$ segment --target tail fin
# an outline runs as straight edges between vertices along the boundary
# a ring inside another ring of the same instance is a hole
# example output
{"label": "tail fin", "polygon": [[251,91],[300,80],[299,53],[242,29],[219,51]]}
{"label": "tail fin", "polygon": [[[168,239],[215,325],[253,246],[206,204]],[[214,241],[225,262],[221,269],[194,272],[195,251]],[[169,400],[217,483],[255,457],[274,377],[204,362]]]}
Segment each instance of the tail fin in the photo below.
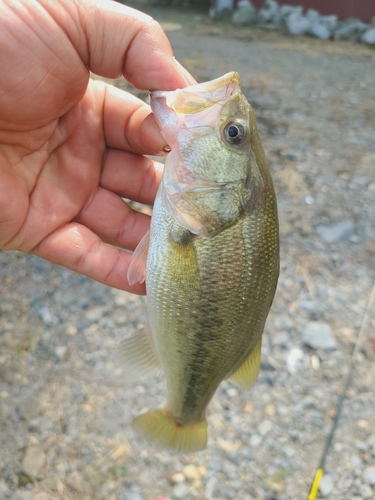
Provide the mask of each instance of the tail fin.
{"label": "tail fin", "polygon": [[151,412],[139,416],[133,423],[133,427],[135,431],[151,443],[162,449],[167,449],[184,453],[192,453],[204,449],[207,442],[207,422],[205,418],[198,422],[186,425],[179,425],[169,416],[165,408],[160,408]]}

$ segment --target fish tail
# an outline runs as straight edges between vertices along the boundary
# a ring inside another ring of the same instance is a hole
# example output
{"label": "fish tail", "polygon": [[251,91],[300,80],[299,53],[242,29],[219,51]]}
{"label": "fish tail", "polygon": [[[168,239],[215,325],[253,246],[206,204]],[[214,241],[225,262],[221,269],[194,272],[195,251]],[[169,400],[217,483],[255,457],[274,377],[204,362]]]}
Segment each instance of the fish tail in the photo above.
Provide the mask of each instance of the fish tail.
{"label": "fish tail", "polygon": [[207,439],[207,422],[205,417],[200,421],[190,424],[185,425],[177,423],[170,416],[165,408],[161,407],[153,411],[141,415],[133,421],[133,427],[136,432],[151,443],[162,449],[167,449],[183,453],[191,453],[201,450],[206,447]]}

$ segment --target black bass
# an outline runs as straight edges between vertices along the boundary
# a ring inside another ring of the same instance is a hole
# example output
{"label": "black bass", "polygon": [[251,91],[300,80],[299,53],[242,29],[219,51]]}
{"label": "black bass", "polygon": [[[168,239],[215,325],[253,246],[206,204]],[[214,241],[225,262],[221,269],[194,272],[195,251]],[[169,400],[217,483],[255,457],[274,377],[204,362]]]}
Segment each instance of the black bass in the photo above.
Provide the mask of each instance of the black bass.
{"label": "black bass", "polygon": [[150,232],[143,239],[134,253],[128,276],[130,283],[146,280],[150,333],[144,331],[124,341],[120,347],[120,355],[132,372],[149,373],[162,369],[167,381],[168,399],[163,407],[139,416],[134,423],[135,430],[149,441],[162,448],[185,452],[197,451],[206,447],[207,435],[206,409],[222,379],[230,379],[243,388],[251,387],[257,378],[260,362],[261,340],[265,322],[275,293],[279,271],[279,253],[277,207],[273,184],[258,133],[253,110],[241,92],[239,74],[232,72],[216,80],[173,91],[151,91],[151,106],[162,133],[171,149],[166,161],[163,176],[153,210]]}

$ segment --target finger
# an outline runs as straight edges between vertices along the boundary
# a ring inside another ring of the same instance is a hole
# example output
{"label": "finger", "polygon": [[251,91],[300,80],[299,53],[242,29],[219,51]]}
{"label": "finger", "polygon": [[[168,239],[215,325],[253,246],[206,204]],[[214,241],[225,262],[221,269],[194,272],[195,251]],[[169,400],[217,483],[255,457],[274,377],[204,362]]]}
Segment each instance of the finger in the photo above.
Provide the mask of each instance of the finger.
{"label": "finger", "polygon": [[101,176],[100,183],[103,188],[116,193],[123,198],[128,198],[135,201],[149,205],[153,204],[162,175],[163,165],[143,156],[133,154],[116,149],[110,149],[107,154]]}
{"label": "finger", "polygon": [[106,285],[139,294],[145,294],[145,286],[140,284],[130,286],[127,279],[127,272],[131,259],[132,255],[104,242],[87,228],[77,223],[70,223],[56,231],[43,240],[32,252],[41,257],[85,275]]}
{"label": "finger", "polygon": [[85,64],[95,73],[105,77],[114,78],[122,75],[137,88],[171,90],[188,85],[194,82],[186,70],[182,70],[175,62],[170,44],[165,34],[157,22],[147,15],[117,2],[101,0],[87,0],[83,2],[71,2],[71,0],[62,0],[62,2],[49,2],[43,0],[46,9],[52,12],[60,8],[54,4],[63,4],[66,11],[72,13],[61,18],[61,22]]}
{"label": "finger", "polygon": [[155,155],[160,154],[166,145],[165,139],[161,136],[160,131],[152,114],[150,107],[141,100],[136,97],[113,86],[104,84],[101,82],[92,82],[93,87],[98,90],[104,89],[105,93],[105,98],[103,104],[103,122],[105,138],[108,146],[114,148],[122,149],[142,154]]}
{"label": "finger", "polygon": [[127,249],[134,250],[142,238],[149,228],[151,218],[147,215],[133,210],[116,194],[100,187],[89,203],[74,220],[87,227],[104,241],[112,245]]}

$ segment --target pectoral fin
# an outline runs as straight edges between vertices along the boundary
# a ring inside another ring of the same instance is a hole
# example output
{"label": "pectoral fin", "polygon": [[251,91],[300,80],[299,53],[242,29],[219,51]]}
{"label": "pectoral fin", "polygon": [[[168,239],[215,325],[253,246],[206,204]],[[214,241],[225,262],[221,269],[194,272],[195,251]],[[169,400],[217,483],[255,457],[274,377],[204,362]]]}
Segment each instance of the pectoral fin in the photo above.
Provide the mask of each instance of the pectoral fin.
{"label": "pectoral fin", "polygon": [[137,283],[142,283],[145,281],[146,269],[147,258],[149,246],[150,236],[150,231],[147,232],[142,239],[136,248],[132,256],[132,258],[127,274],[127,278],[130,285],[133,285]]}
{"label": "pectoral fin", "polygon": [[253,350],[239,368],[229,378],[230,381],[235,383],[243,389],[247,389],[251,388],[254,384],[257,378],[259,370],[260,365],[261,349],[262,339],[261,337]]}
{"label": "pectoral fin", "polygon": [[157,355],[151,334],[148,328],[145,327],[128,338],[124,339],[117,348],[116,353],[116,359],[123,367],[126,372],[138,376],[144,376],[161,373],[163,369]]}

